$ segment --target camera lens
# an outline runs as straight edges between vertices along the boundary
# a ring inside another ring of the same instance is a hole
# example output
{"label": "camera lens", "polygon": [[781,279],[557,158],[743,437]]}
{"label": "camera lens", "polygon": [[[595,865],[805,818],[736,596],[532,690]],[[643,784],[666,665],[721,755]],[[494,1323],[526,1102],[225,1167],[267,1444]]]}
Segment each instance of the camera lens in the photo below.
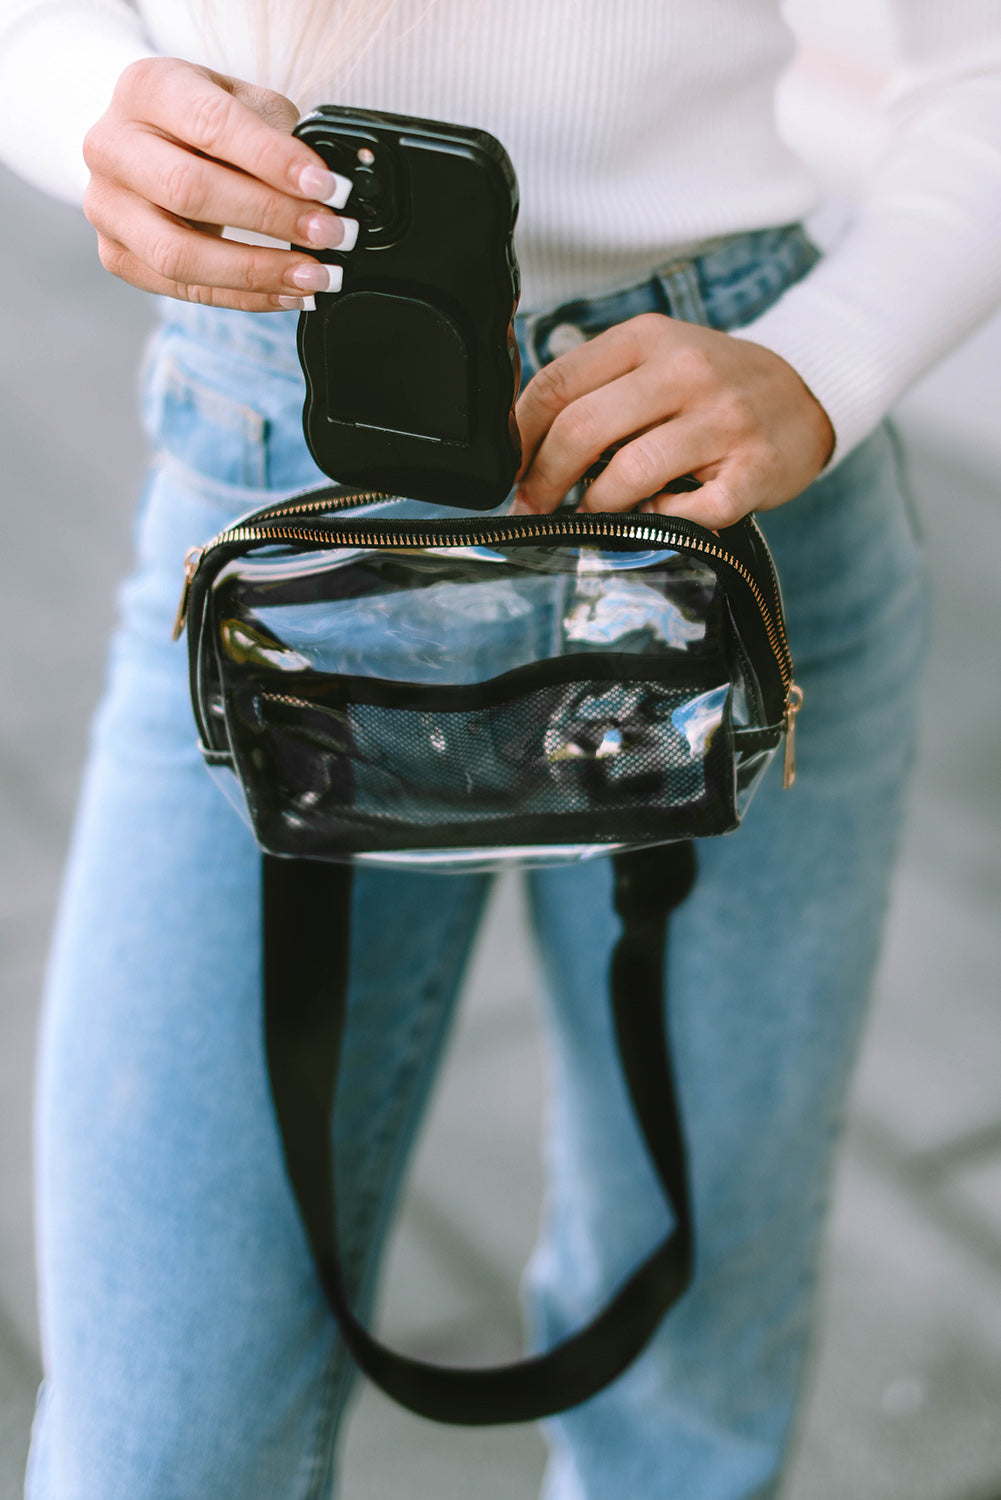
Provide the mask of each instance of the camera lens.
{"label": "camera lens", "polygon": [[380,198],[383,190],[380,181],[374,173],[363,168],[355,172],[353,180],[353,192],[354,196],[366,203],[374,202]]}

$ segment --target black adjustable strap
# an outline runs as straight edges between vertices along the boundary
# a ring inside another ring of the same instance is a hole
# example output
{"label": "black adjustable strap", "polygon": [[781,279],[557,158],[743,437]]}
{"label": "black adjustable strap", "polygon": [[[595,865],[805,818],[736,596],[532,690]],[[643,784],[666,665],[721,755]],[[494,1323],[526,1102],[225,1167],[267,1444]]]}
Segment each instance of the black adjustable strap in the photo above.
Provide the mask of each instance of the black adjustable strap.
{"label": "black adjustable strap", "polygon": [[618,1047],[631,1099],[674,1221],[669,1235],[630,1275],[603,1310],[582,1329],[543,1354],[491,1369],[442,1368],[398,1354],[375,1340],[353,1314],[345,1288],[338,1245],[332,1150],[332,1121],[341,1042],[345,1024],[351,901],[351,871],[348,865],[264,857],[265,976],[265,1028],[272,1087],[288,1170],[326,1295],[358,1366],[389,1395],[421,1416],[454,1424],[483,1425],[535,1420],[581,1403],[613,1381],[639,1354],[692,1277],[693,1235],[683,1138],[668,1049],[663,1002],[667,917],[691,889],[695,868],[692,844],[673,844],[614,856],[616,908],[623,928],[612,959],[610,983]]}

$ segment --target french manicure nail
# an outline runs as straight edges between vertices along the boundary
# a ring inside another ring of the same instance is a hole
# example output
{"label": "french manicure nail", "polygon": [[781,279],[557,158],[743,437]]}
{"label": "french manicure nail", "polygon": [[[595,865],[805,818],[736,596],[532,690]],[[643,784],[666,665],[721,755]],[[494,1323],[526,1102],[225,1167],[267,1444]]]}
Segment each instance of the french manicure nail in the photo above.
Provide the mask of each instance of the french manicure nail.
{"label": "french manicure nail", "polygon": [[359,221],[351,218],[342,218],[340,221],[343,227],[343,237],[336,248],[344,252],[352,250],[357,243],[359,231]]}
{"label": "french manicure nail", "polygon": [[333,191],[327,196],[320,200],[336,210],[340,210],[345,206],[352,189],[352,180],[337,173],[332,173],[335,185]]}
{"label": "french manicure nail", "polygon": [[338,173],[329,171],[317,166],[309,165],[301,170],[298,180],[300,192],[335,209],[344,208],[352,187],[352,180]]}
{"label": "french manicure nail", "polygon": [[316,312],[316,303],[314,295],[308,295],[301,298],[302,306],[302,310],[308,312]]}
{"label": "french manicure nail", "polygon": [[298,178],[299,190],[305,195],[321,202],[326,202],[329,197],[337,191],[339,182],[343,180],[338,175],[318,165],[309,165],[301,169]]}
{"label": "french manicure nail", "polygon": [[306,222],[306,238],[309,244],[318,248],[346,250],[352,249],[357,241],[359,228],[358,221],[353,219],[340,219],[331,214],[314,214]]}
{"label": "french manicure nail", "polygon": [[290,310],[303,310],[304,299],[300,297],[279,295],[278,300],[279,304],[283,309]]}
{"label": "french manicure nail", "polygon": [[343,269],[339,266],[322,264],[318,262],[311,262],[298,265],[287,275],[286,280],[306,292],[338,292],[341,288],[343,277]]}

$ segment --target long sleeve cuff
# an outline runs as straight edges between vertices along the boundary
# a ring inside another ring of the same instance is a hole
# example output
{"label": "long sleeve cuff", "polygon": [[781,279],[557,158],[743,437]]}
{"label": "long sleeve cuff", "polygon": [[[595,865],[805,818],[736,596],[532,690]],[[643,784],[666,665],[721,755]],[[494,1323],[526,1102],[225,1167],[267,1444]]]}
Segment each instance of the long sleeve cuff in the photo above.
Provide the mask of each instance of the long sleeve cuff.
{"label": "long sleeve cuff", "polygon": [[90,0],[85,4],[54,0],[43,4],[22,4],[0,18],[0,158],[14,171],[52,195],[79,205],[89,176],[82,155],[82,143],[88,129],[106,110],[121,72],[132,62],[153,54],[136,12],[120,0]]}
{"label": "long sleeve cuff", "polygon": [[798,373],[827,412],[837,436],[831,468],[875,427],[906,388],[973,328],[1001,301],[1001,76],[996,74],[967,81],[949,97],[943,97],[896,139],[875,175],[856,219],[840,243],[770,309],[736,333],[782,356]]}

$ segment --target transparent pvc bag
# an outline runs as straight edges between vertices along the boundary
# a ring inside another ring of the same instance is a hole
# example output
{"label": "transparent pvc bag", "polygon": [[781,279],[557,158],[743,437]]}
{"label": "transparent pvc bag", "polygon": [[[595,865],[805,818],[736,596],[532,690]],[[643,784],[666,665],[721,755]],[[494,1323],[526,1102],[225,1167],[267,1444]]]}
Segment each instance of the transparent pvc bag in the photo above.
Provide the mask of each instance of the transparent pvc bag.
{"label": "transparent pvc bag", "polygon": [[564,511],[545,517],[413,520],[404,505],[380,507],[378,516],[342,514],[352,497],[337,491],[327,509],[314,496],[256,513],[198,551],[188,574],[192,688],[204,756],[269,853],[450,869],[580,859],[621,849],[728,832],[736,827],[798,704],[773,566],[753,520],[719,535],[671,518],[598,516]]}

